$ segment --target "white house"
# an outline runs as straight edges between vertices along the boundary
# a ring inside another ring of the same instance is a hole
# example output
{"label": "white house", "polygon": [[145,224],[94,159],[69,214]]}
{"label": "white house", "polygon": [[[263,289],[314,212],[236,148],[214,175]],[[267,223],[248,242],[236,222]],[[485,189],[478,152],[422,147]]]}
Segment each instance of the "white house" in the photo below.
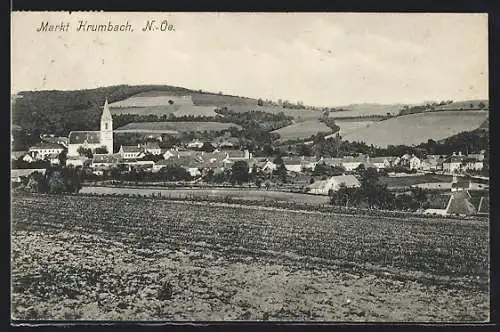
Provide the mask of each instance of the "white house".
{"label": "white house", "polygon": [[352,175],[341,175],[339,176],[333,176],[326,180],[318,181],[312,183],[309,187],[309,193],[313,194],[324,195],[328,195],[330,191],[337,191],[343,183],[346,187],[355,188],[359,188],[361,185],[359,181]]}
{"label": "white house", "polygon": [[118,153],[124,159],[137,159],[143,157],[144,155],[142,147],[140,145],[134,146],[126,146],[122,145]]}
{"label": "white house", "polygon": [[187,146],[189,148],[195,148],[199,149],[199,148],[203,147],[204,143],[197,139],[192,140],[189,144],[188,142]]}
{"label": "white house", "polygon": [[252,158],[252,154],[247,150],[242,151],[240,150],[223,150],[222,153],[225,153],[225,157],[224,160],[229,161],[246,160],[250,160],[248,159]]}
{"label": "white house", "polygon": [[421,164],[421,160],[417,157],[413,155],[408,161],[409,168],[412,170],[416,170],[420,169]]}
{"label": "white house", "polygon": [[46,159],[46,157],[54,153],[59,154],[64,150],[64,147],[58,144],[51,143],[45,142],[41,142],[29,148],[28,152],[32,157],[34,159],[38,160],[42,160]]}

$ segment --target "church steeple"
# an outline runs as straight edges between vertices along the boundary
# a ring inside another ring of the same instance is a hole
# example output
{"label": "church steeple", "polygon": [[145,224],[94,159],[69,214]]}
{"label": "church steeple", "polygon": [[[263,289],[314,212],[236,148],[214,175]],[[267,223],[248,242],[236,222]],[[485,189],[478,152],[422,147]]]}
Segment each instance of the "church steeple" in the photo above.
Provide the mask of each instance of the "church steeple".
{"label": "church steeple", "polygon": [[106,98],[105,103],[103,109],[102,118],[101,116],[101,121],[112,121],[112,117],[108,106],[108,101]]}
{"label": "church steeple", "polygon": [[101,144],[107,148],[108,154],[113,154],[113,129],[112,116],[110,112],[107,99],[106,99],[104,104],[103,111],[101,118],[100,133],[101,131]]}

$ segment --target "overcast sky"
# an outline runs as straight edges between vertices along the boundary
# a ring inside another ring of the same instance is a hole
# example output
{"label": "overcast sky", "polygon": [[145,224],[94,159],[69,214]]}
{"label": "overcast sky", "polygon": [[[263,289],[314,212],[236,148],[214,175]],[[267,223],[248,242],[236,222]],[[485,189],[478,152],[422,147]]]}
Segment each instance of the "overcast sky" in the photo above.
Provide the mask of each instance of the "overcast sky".
{"label": "overcast sky", "polygon": [[[310,105],[342,105],[361,102],[394,103],[415,103],[432,100],[488,99],[488,55],[487,16],[482,14],[409,14],[313,13],[307,14],[211,13],[33,13],[12,13],[12,91],[59,89],[78,89],[121,84],[165,84],[245,96],[300,101]],[[134,32],[76,32],[79,19],[95,24],[124,23],[128,20],[134,28]],[[175,32],[141,32],[147,19],[159,21],[165,19],[175,26]],[[70,23],[70,32],[36,32],[43,20],[57,25],[61,21]]]}

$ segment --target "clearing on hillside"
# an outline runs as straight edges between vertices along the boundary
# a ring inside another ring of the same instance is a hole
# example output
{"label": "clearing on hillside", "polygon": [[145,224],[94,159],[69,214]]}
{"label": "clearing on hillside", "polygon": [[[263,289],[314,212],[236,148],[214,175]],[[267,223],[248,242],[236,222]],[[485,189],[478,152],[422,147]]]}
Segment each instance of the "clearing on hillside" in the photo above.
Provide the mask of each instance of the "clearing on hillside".
{"label": "clearing on hillside", "polygon": [[160,132],[165,132],[167,133],[172,131],[183,132],[193,132],[216,131],[222,131],[234,127],[241,130],[241,126],[233,123],[211,122],[186,122],[164,121],[162,122],[135,122],[129,123],[115,130],[118,132],[133,132],[138,133],[142,132],[146,133],[153,132],[157,133]]}
{"label": "clearing on hillside", "polygon": [[173,95],[153,96],[137,96],[137,95],[126,99],[109,104],[109,108],[132,107],[153,107],[175,105],[193,105],[193,101],[190,96],[177,96]]}
{"label": "clearing on hillside", "polygon": [[318,120],[310,120],[308,121],[300,122],[272,131],[272,133],[276,133],[280,135],[279,141],[283,141],[299,139],[306,139],[321,132],[330,134],[334,131],[322,122]]}
{"label": "clearing on hillside", "polygon": [[436,112],[420,113],[401,116],[373,123],[368,127],[358,129],[346,134],[343,138],[349,141],[364,142],[369,145],[372,144],[379,147],[386,147],[389,145],[417,145],[427,141],[428,139],[439,140],[455,135],[461,132],[474,130],[480,127],[488,116],[488,112],[482,111],[442,111]]}

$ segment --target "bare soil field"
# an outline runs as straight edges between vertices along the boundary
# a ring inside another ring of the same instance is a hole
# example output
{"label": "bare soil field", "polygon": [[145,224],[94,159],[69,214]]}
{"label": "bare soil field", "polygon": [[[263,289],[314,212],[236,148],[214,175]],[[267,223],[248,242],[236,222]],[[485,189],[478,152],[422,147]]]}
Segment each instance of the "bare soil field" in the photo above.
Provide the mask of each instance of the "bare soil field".
{"label": "bare soil field", "polygon": [[264,210],[216,205],[180,203],[141,198],[24,195],[12,197],[12,315],[13,319],[195,320],[420,321],[486,321],[489,315],[488,225],[477,221],[410,218],[406,219],[343,216],[327,213]]}

